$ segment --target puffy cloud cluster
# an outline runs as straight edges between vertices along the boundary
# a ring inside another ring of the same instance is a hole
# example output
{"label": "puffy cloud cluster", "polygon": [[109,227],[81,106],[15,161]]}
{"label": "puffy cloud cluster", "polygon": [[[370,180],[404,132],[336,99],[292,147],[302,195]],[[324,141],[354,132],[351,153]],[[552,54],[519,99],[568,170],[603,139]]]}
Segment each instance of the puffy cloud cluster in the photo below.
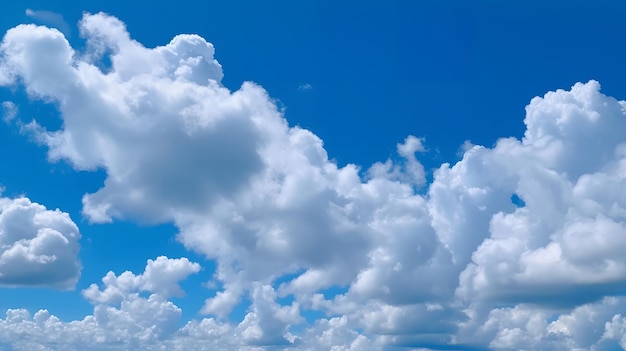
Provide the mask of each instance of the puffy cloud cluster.
{"label": "puffy cloud cluster", "polygon": [[[490,220],[482,223],[488,227],[489,236],[472,253],[472,262],[460,276],[459,296],[470,299],[495,299],[500,301],[561,303],[568,306],[599,299],[608,292],[616,294],[623,293],[626,280],[626,258],[621,254],[626,248],[626,199],[624,190],[626,159],[626,141],[621,131],[626,130],[626,118],[622,110],[626,104],[600,94],[598,82],[576,84],[570,92],[560,91],[533,100],[527,108],[527,131],[522,141],[511,139],[501,139],[493,150],[476,147],[465,154],[463,161],[451,168],[444,167],[438,171],[464,187],[458,196],[472,196],[472,192],[485,195],[490,201],[503,200],[515,193],[526,203],[524,207],[514,209],[484,204]],[[468,226],[464,228],[454,228],[456,233],[480,231]],[[451,223],[440,210],[443,222]]]}
{"label": "puffy cloud cluster", "polygon": [[[153,346],[178,331],[182,310],[166,299],[171,293],[180,294],[177,283],[200,269],[199,264],[190,262],[186,259],[170,259],[160,256],[156,261],[149,260],[144,273],[139,275],[127,272],[117,276],[111,271],[102,279],[105,288],[101,291],[96,284],[83,291],[83,295],[94,304],[94,313],[79,321],[64,322],[44,310],[40,310],[31,317],[26,310],[8,310],[5,319],[0,321],[0,333],[4,349],[13,350],[58,350],[76,350],[89,349],[93,350],[140,349]],[[151,293],[148,297],[140,296],[141,291]]]}
{"label": "puffy cloud cluster", "polygon": [[62,289],[72,289],[80,277],[81,264],[78,259],[80,233],[74,222],[70,219],[69,215],[58,210],[49,210],[39,204],[31,202],[28,198],[24,197],[13,199],[0,197],[0,286],[9,287],[52,287]]}
{"label": "puffy cloud cluster", "polygon": [[319,321],[315,327],[309,328],[307,333],[315,336],[304,342],[286,330],[289,325],[301,322],[297,303],[290,306],[281,306],[275,302],[276,296],[272,286],[256,284],[251,294],[254,301],[249,312],[238,326],[210,318],[181,324],[181,309],[167,298],[182,295],[178,283],[200,270],[199,264],[191,262],[187,258],[173,259],[162,256],[154,260],[148,260],[144,272],[137,275],[128,271],[117,276],[112,271],[102,278],[103,288],[93,284],[82,292],[84,297],[94,305],[93,313],[81,320],[65,322],[43,309],[30,316],[28,311],[21,309],[8,310],[4,319],[0,319],[0,346],[4,350],[126,350],[130,349],[147,350],[258,350],[257,345],[287,345],[291,343],[313,350],[328,346],[336,348],[343,343],[360,346],[352,349],[365,350],[366,338],[347,328],[345,317]]}
{"label": "puffy cloud cluster", "polygon": [[[88,44],[85,52],[76,52],[58,30],[24,24],[8,31],[0,47],[0,85],[21,84],[32,97],[56,102],[64,125],[59,130],[46,130],[34,120],[27,127],[49,150],[50,161],[65,160],[80,170],[104,169],[107,177],[100,191],[83,196],[83,212],[93,223],[127,219],[151,223],[172,222],[180,229],[179,241],[217,263],[215,278],[224,288],[206,301],[202,312],[216,317],[191,322],[177,330],[180,310],[166,298],[182,294],[177,283],[200,268],[186,260],[151,260],[143,274],[106,275],[103,291],[93,284],[83,295],[95,304],[94,315],[77,322],[63,323],[41,312],[30,318],[21,311],[10,311],[0,329],[7,335],[45,319],[69,328],[96,330],[81,342],[117,343],[125,348],[153,348],[157,339],[167,349],[238,348],[277,345],[314,350],[371,350],[389,345],[429,348],[483,348],[507,350],[609,349],[624,346],[626,266],[626,103],[603,95],[595,80],[533,99],[526,109],[526,131],[523,139],[504,138],[490,148],[466,144],[462,160],[453,165],[442,164],[429,185],[416,154],[424,151],[423,140],[411,135],[397,145],[399,160],[376,163],[364,171],[352,164],[341,167],[329,160],[321,139],[308,130],[290,126],[262,87],[246,82],[234,93],[221,85],[222,72],[211,44],[196,35],[178,35],[167,45],[150,49],[131,39],[122,22],[105,14],[85,15],[79,27]],[[244,320],[233,323],[223,320],[245,295],[252,303]],[[296,332],[310,311],[326,315]],[[53,343],[46,331],[32,334],[31,343]],[[102,55],[109,55],[110,68],[101,63]],[[290,304],[279,303],[280,298],[291,298]]]}
{"label": "puffy cloud cluster", "polygon": [[103,303],[119,302],[132,291],[146,291],[157,294],[162,297],[183,296],[184,294],[177,282],[184,279],[191,274],[197,273],[200,269],[200,265],[196,263],[191,263],[187,258],[177,259],[169,259],[163,255],[154,260],[148,260],[144,273],[138,276],[128,271],[124,272],[118,277],[113,272],[109,272],[102,280],[106,288],[101,291],[95,283],[91,285],[82,293],[86,298],[92,302]]}

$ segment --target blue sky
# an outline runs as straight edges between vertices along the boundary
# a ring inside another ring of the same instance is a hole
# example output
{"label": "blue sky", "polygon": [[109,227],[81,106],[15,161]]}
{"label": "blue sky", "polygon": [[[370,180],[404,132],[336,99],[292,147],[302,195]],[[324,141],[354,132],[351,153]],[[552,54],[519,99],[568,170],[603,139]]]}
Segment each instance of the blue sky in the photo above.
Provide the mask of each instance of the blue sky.
{"label": "blue sky", "polygon": [[[0,32],[7,33],[0,50],[0,95],[5,117],[0,127],[0,183],[3,187],[0,217],[0,318],[7,309],[46,310],[64,323],[83,321],[75,338],[53,339],[45,323],[0,319],[0,349],[113,349],[117,347],[194,349],[191,339],[225,349],[270,348],[281,342],[296,349],[382,349],[393,347],[507,349],[626,349],[626,289],[626,263],[620,253],[626,248],[626,195],[623,191],[626,150],[624,18],[626,7],[613,2],[339,1],[239,1],[155,2],[66,1],[56,4],[43,1],[4,5],[0,18]],[[50,227],[69,240],[60,246],[51,245]],[[158,323],[139,313],[141,306],[163,317]],[[102,282],[107,272],[130,275]],[[60,32],[37,27],[15,27],[25,23],[58,28]],[[71,238],[73,222],[82,238]],[[31,342],[17,340],[25,329]],[[70,323],[59,328],[70,334]]]}

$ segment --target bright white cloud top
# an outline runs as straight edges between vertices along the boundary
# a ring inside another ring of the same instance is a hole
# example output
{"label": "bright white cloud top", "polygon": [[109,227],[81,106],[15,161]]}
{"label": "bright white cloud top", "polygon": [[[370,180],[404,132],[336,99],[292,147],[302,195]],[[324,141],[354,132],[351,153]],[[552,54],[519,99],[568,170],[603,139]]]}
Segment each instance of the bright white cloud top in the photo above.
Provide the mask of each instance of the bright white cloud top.
{"label": "bright white cloud top", "polygon": [[[178,238],[186,247],[218,262],[214,280],[224,289],[206,300],[201,312],[208,318],[181,323],[181,310],[169,298],[184,295],[178,283],[201,268],[185,258],[149,260],[144,273],[106,274],[101,288],[94,284],[82,293],[94,306],[94,313],[79,321],[64,322],[42,310],[31,316],[24,310],[10,310],[0,324],[0,348],[23,350],[95,350],[140,349],[188,350],[241,349],[281,345],[303,350],[374,350],[391,345],[510,350],[626,349],[626,175],[626,103],[603,95],[595,80],[534,98],[526,109],[524,139],[501,138],[494,147],[472,146],[456,165],[442,164],[429,184],[416,154],[424,150],[423,140],[410,135],[396,147],[400,160],[377,163],[366,170],[352,164],[341,167],[329,159],[321,139],[308,130],[290,126],[265,89],[249,81],[234,93],[220,84],[223,75],[212,45],[197,35],[178,35],[167,45],[149,49],[131,39],[122,21],[104,14],[85,15],[79,27],[87,43],[86,52],[76,52],[59,30],[24,24],[7,31],[0,48],[0,84],[23,86],[32,98],[55,102],[63,122],[60,130],[47,130],[35,121],[21,127],[48,148],[50,162],[67,161],[77,170],[105,169],[106,179],[99,191],[83,196],[83,214],[93,223],[124,219],[147,223],[174,223],[180,230]],[[78,230],[68,216],[22,199],[0,201],[0,285],[73,287],[78,277]],[[230,322],[227,317],[245,296],[252,302],[244,320]],[[320,311],[325,316],[311,321],[309,311]],[[341,293],[327,294],[330,287]]]}

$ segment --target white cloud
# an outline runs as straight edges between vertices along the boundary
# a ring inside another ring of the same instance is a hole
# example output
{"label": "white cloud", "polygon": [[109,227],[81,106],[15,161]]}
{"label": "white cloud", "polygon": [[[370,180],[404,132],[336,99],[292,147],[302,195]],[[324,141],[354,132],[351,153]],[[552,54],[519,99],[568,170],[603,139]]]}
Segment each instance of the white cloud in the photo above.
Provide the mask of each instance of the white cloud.
{"label": "white cloud", "polygon": [[610,322],[605,323],[605,331],[602,337],[603,341],[606,340],[616,340],[619,342],[619,346],[623,349],[626,349],[626,317],[622,317],[620,313],[613,316]]}
{"label": "white cloud", "polygon": [[[438,168],[430,185],[416,153],[425,151],[424,140],[411,135],[397,145],[399,160],[373,164],[361,177],[358,165],[339,166],[329,160],[321,139],[308,130],[290,126],[262,87],[248,82],[233,93],[220,84],[223,75],[212,45],[194,34],[177,36],[168,45],[150,49],[131,39],[122,22],[105,14],[85,15],[80,28],[89,45],[87,53],[78,55],[59,31],[33,26],[19,26],[8,31],[1,46],[0,84],[22,83],[31,96],[57,102],[63,122],[63,129],[48,131],[34,124],[30,129],[49,150],[50,161],[66,160],[79,170],[104,169],[108,175],[100,191],[83,196],[83,213],[94,223],[123,218],[153,223],[172,222],[180,228],[179,241],[218,263],[215,278],[224,288],[206,301],[203,312],[217,316],[178,327],[181,311],[166,298],[183,294],[177,282],[201,268],[187,260],[151,260],[142,275],[108,273],[102,289],[93,284],[83,295],[95,305],[93,316],[63,325],[93,333],[67,345],[88,345],[90,349],[118,341],[121,348],[150,349],[158,339],[169,349],[195,349],[201,339],[208,348],[226,345],[237,348],[282,344],[302,349],[375,349],[390,345],[421,347],[441,345],[488,347],[495,349],[592,349],[623,341],[619,336],[626,311],[621,299],[626,283],[625,237],[626,103],[602,95],[595,80],[533,99],[526,111],[524,139],[500,139],[492,149],[466,143],[462,161]],[[243,321],[232,324],[223,320],[247,293],[252,304]],[[15,311],[4,320],[7,336],[36,322]],[[299,333],[293,331],[310,309],[327,315]],[[52,336],[42,330],[32,341],[51,342]],[[100,68],[99,57],[110,55],[111,67]],[[336,296],[324,296],[326,288],[342,289]],[[280,297],[292,297],[295,302],[285,305],[277,302]]]}
{"label": "white cloud", "polygon": [[310,90],[314,87],[311,84],[307,83],[306,83],[298,86],[298,90],[303,91]]}
{"label": "white cloud", "polygon": [[47,210],[44,206],[31,202],[28,198],[23,197],[15,199],[0,198],[0,286],[11,287],[38,287],[42,286],[63,289],[72,289],[79,279],[81,266],[78,258],[80,233],[77,227],[67,214],[57,210]]}
{"label": "white cloud", "polygon": [[380,345],[369,339],[350,327],[348,322],[348,318],[344,316],[318,320],[315,325],[306,331],[303,338],[303,342],[298,347],[298,349],[311,351],[316,350],[349,351],[355,351],[376,350],[380,349]]}
{"label": "white cloud", "polygon": [[27,16],[44,25],[54,27],[61,31],[64,35],[69,37],[71,34],[71,29],[67,22],[66,22],[61,14],[55,12],[43,10],[34,10],[29,8],[24,11]]}
{"label": "white cloud", "polygon": [[[94,305],[94,313],[78,321],[64,322],[44,310],[39,311],[32,316],[25,310],[8,310],[5,320],[0,320],[0,345],[2,349],[15,350],[58,350],[98,350],[153,349],[180,332],[180,321],[182,310],[166,298],[173,292],[177,294],[183,293],[178,289],[178,282],[199,270],[200,266],[185,259],[169,259],[165,257],[159,257],[155,261],[149,260],[144,273],[137,275],[127,271],[118,276],[110,272],[102,279],[105,288],[101,290],[95,284],[83,291],[83,295]],[[147,297],[140,296],[142,290],[152,293]],[[165,278],[154,276],[161,273]]]}
{"label": "white cloud", "polygon": [[[0,320],[0,346],[4,350],[85,350],[126,350],[130,348],[138,350],[212,350],[216,349],[233,350],[258,350],[255,344],[289,345],[293,343],[312,346],[316,350],[320,340],[309,340],[304,344],[287,330],[288,326],[302,322],[297,303],[284,307],[276,303],[276,294],[270,286],[255,285],[251,297],[253,303],[243,321],[238,325],[220,322],[211,318],[188,322],[184,326],[180,325],[181,309],[166,299],[171,291],[170,287],[198,271],[199,265],[184,258],[178,259],[159,257],[155,260],[149,260],[143,273],[137,274],[128,271],[117,276],[111,271],[102,279],[104,286],[102,290],[96,285],[91,286],[82,293],[94,306],[93,314],[76,321],[65,322],[52,315],[46,310],[41,310],[32,315],[27,310],[8,310],[5,318]],[[313,331],[325,326],[329,333],[344,333],[345,323],[331,320],[309,329],[309,333],[314,335]],[[339,337],[326,336],[321,345],[335,345],[343,340]],[[155,273],[170,275],[166,283],[153,283]],[[361,345],[364,338],[352,331],[352,344]],[[147,298],[140,295],[143,290],[151,293]],[[351,348],[358,351],[366,348]]]}
{"label": "white cloud", "polygon": [[[522,141],[501,139],[493,150],[473,149],[454,168],[441,170],[459,176],[457,183],[465,186],[465,193],[489,194],[489,199],[500,199],[500,206],[486,205],[484,213],[488,215],[489,221],[481,221],[482,227],[457,228],[457,232],[480,232],[489,237],[472,253],[472,262],[460,276],[459,296],[468,299],[493,299],[505,301],[574,305],[584,302],[597,300],[606,294],[622,293],[626,277],[626,260],[619,253],[626,249],[625,233],[626,206],[620,184],[625,181],[626,154],[622,152],[626,139],[615,130],[626,130],[626,117],[623,112],[624,104],[601,94],[597,83],[593,81],[587,84],[577,84],[568,92],[549,93],[543,99],[535,98],[527,108],[527,131]],[[517,194],[526,204],[519,209],[503,202],[512,194]]]}
{"label": "white cloud", "polygon": [[277,297],[272,287],[267,285],[263,286],[256,284],[251,294],[251,298],[253,302],[249,312],[245,317],[239,326],[242,330],[243,341],[248,344],[255,345],[288,345],[296,339],[286,329],[291,325],[300,324],[303,320],[299,312],[299,305],[295,303],[289,306],[282,306],[275,302]]}
{"label": "white cloud", "polygon": [[8,123],[14,119],[17,116],[19,109],[17,105],[11,101],[3,101],[2,104],[2,109],[4,110],[2,119],[6,122]]}
{"label": "white cloud", "polygon": [[127,271],[117,277],[113,272],[109,272],[102,280],[106,288],[101,291],[97,285],[93,284],[83,291],[83,295],[90,301],[100,303],[112,303],[121,301],[130,292],[138,292],[145,291],[156,294],[165,298],[184,295],[177,283],[192,274],[199,272],[200,268],[199,264],[190,262],[187,258],[175,259],[170,259],[164,256],[160,256],[155,260],[148,260],[144,273],[137,276],[131,272]]}
{"label": "white cloud", "polygon": [[471,319],[463,325],[457,339],[477,345],[483,345],[496,350],[616,350],[616,341],[621,338],[613,332],[619,330],[620,316],[615,311],[623,311],[626,306],[624,298],[609,297],[595,303],[585,304],[565,312],[561,309],[542,308],[534,305],[524,304],[519,304],[513,307],[504,307],[480,311],[474,308],[471,312]]}
{"label": "white cloud", "polygon": [[465,153],[470,150],[476,145],[471,142],[471,140],[465,140],[462,145],[461,145],[457,151],[457,156],[461,158],[462,158]]}

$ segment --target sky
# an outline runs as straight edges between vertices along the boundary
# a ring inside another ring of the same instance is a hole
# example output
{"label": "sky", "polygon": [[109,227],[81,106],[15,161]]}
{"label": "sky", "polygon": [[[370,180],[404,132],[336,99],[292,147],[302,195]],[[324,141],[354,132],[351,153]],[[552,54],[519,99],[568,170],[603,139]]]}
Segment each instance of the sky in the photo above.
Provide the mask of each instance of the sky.
{"label": "sky", "polygon": [[614,1],[240,1],[70,1],[24,1],[4,4],[0,16],[0,307],[0,350],[626,350],[626,135],[626,25],[626,6]]}

